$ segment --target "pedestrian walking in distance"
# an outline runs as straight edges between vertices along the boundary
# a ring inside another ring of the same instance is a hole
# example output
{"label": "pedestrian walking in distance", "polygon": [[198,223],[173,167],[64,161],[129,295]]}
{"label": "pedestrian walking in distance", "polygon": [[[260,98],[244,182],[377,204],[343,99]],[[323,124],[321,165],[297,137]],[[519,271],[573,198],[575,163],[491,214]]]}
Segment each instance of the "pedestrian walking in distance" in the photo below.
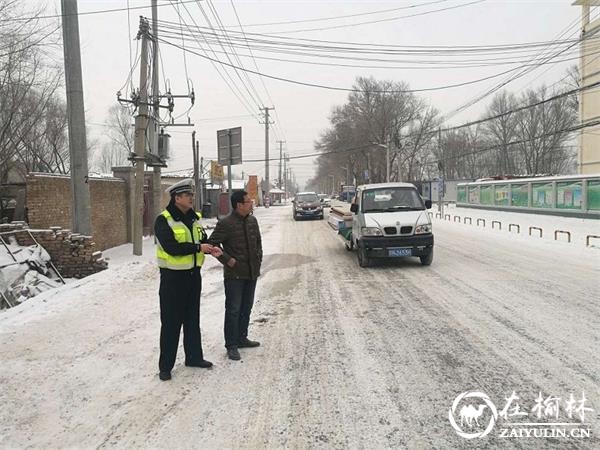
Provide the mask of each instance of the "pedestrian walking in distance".
{"label": "pedestrian walking in distance", "polygon": [[222,256],[222,250],[206,242],[206,235],[199,222],[200,215],[193,210],[193,197],[195,190],[192,179],[185,179],[169,187],[167,191],[172,197],[166,209],[156,218],[154,228],[157,241],[156,251],[157,261],[160,270],[160,286],[159,290],[161,327],[160,338],[159,379],[164,381],[171,379],[171,371],[175,363],[182,325],[185,357],[185,365],[191,367],[210,368],[212,363],[204,359],[201,341],[200,320],[200,310],[201,278],[200,269],[207,253],[217,257]]}
{"label": "pedestrian walking in distance", "polygon": [[215,246],[222,246],[223,253],[218,259],[224,266],[225,310],[224,331],[225,345],[229,359],[234,360],[241,360],[238,348],[259,347],[259,342],[248,339],[248,331],[251,312],[254,302],[254,295],[263,255],[261,237],[257,219],[253,215],[253,202],[246,191],[236,191],[231,196],[232,213],[218,222],[208,241]]}

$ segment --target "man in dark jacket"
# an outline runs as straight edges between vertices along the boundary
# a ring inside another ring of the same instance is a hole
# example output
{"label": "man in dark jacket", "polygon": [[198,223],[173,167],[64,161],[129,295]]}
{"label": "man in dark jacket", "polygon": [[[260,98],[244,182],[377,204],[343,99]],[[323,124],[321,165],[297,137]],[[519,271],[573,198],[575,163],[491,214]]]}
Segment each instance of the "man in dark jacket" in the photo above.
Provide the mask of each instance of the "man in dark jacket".
{"label": "man in dark jacket", "polygon": [[161,321],[159,371],[159,378],[164,381],[171,379],[171,371],[175,363],[181,329],[183,325],[185,361],[185,366],[208,368],[212,366],[211,362],[205,360],[203,356],[199,318],[201,283],[200,269],[204,260],[204,254],[209,253],[216,257],[222,256],[221,248],[214,247],[206,242],[206,235],[198,220],[201,216],[192,209],[194,187],[190,178],[175,184],[166,190],[171,194],[171,200],[167,207],[156,219],[154,228],[157,241],[157,262],[160,269],[160,286],[159,290]]}
{"label": "man in dark jacket", "polygon": [[222,245],[223,253],[218,259],[224,266],[225,306],[225,319],[224,323],[225,345],[229,359],[235,360],[241,360],[238,348],[260,346],[259,342],[248,339],[248,329],[250,316],[254,301],[254,294],[262,260],[262,244],[258,222],[252,214],[253,208],[253,203],[246,191],[235,191],[231,197],[232,213],[218,222],[208,241],[215,246]]}

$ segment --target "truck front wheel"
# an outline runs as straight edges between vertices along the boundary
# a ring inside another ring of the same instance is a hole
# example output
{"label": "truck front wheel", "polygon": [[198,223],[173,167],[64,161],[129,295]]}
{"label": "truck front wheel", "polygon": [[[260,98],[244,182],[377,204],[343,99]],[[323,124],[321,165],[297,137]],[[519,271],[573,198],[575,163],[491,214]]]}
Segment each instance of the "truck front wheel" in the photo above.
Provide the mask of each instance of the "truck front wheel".
{"label": "truck front wheel", "polygon": [[420,260],[422,265],[427,266],[431,265],[433,260],[433,247],[430,252],[425,256],[420,256]]}
{"label": "truck front wheel", "polygon": [[357,248],[357,254],[359,266],[365,268],[365,267],[369,267],[371,264],[371,259],[367,256],[367,252],[365,247],[361,245],[360,244]]}

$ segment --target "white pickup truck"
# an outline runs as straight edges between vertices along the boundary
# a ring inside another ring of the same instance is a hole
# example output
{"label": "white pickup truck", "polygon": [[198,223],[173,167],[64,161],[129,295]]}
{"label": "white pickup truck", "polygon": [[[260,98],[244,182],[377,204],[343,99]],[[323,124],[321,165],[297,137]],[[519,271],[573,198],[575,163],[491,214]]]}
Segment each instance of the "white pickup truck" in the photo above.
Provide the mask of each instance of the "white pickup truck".
{"label": "white pickup truck", "polygon": [[356,249],[360,267],[368,267],[374,259],[409,257],[419,257],[422,265],[430,265],[433,260],[433,248],[434,242],[431,220],[427,210],[431,208],[431,201],[422,199],[415,186],[408,183],[381,183],[358,186],[354,200],[350,207],[352,214],[351,229],[347,217],[338,221],[338,230],[348,250]]}

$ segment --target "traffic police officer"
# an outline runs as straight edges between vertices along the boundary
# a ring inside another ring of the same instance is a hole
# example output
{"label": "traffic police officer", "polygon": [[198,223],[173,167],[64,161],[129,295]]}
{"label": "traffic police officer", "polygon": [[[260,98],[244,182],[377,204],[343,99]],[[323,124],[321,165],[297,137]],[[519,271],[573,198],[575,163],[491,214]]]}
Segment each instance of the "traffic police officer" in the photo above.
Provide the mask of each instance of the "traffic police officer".
{"label": "traffic police officer", "polygon": [[157,240],[156,252],[158,265],[160,269],[160,286],[159,290],[161,325],[160,341],[159,378],[164,381],[171,379],[171,371],[175,363],[181,328],[183,324],[185,362],[185,366],[208,368],[213,364],[204,359],[201,341],[199,314],[201,287],[200,269],[205,257],[205,253],[209,253],[216,257],[221,256],[222,250],[205,242],[207,237],[198,220],[201,216],[193,210],[193,196],[195,190],[192,179],[185,179],[169,187],[167,191],[172,197],[166,209],[156,218],[154,229]]}

